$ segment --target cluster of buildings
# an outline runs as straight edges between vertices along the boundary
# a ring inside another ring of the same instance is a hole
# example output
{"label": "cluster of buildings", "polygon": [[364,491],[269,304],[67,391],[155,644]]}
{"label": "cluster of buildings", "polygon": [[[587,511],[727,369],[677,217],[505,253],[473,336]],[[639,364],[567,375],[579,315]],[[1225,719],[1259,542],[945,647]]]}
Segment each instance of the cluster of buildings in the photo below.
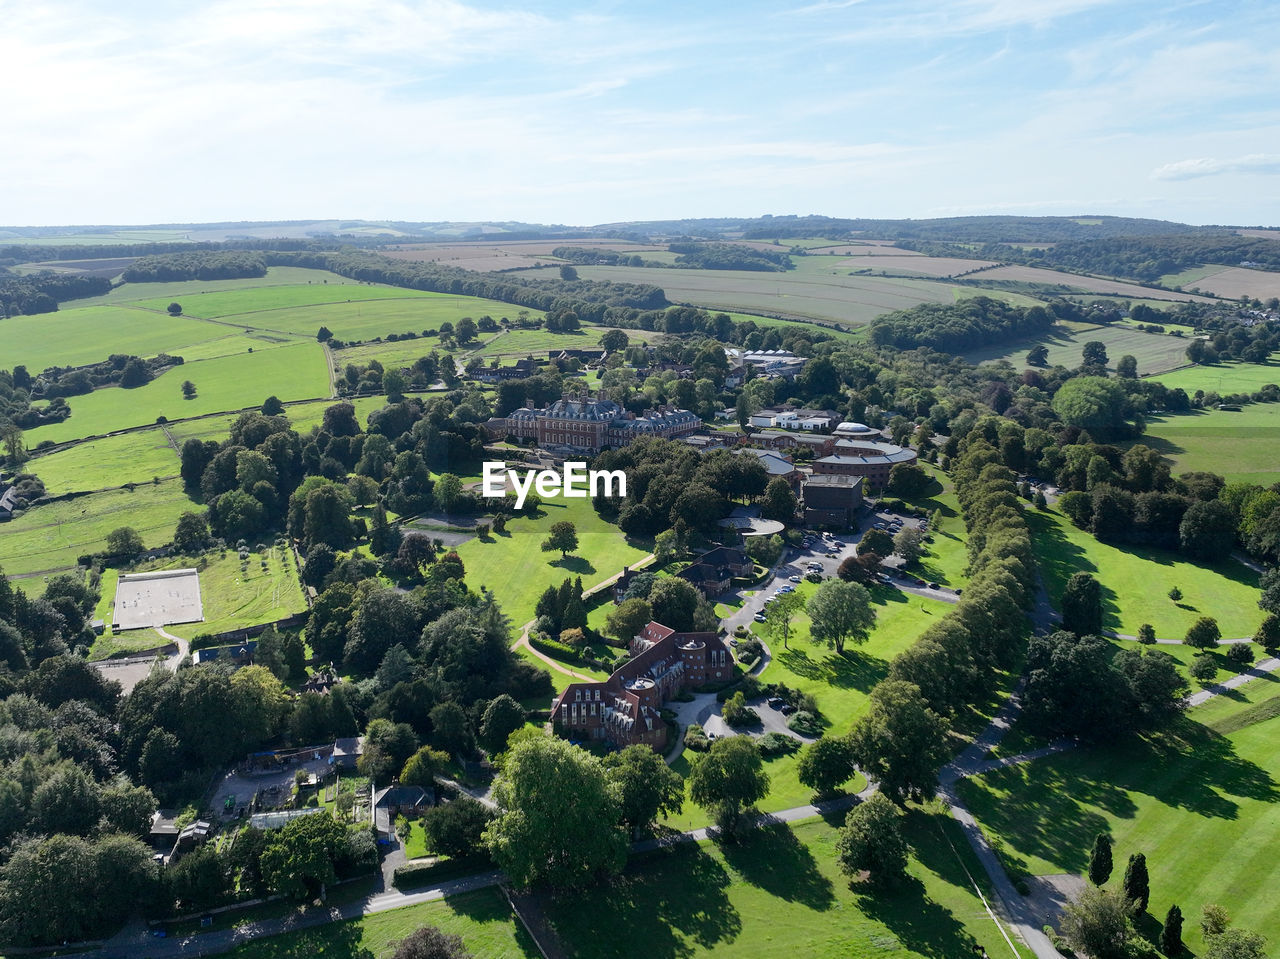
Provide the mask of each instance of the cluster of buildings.
{"label": "cluster of buildings", "polygon": [[668,747],[669,729],[659,714],[663,703],[687,688],[730,678],[734,661],[728,644],[714,632],[681,633],[652,621],[629,644],[630,660],[613,672],[607,680],[572,683],[552,702],[551,719],[555,731],[574,741],[607,743],[619,748],[642,743],[660,751]]}
{"label": "cluster of buildings", "polygon": [[520,440],[534,440],[539,446],[595,453],[607,448],[623,447],[645,435],[677,440],[701,430],[702,420],[693,412],[669,407],[662,407],[638,417],[602,395],[576,397],[566,396],[547,407],[533,409],[521,408],[504,417],[493,417],[484,426],[492,438],[512,436]]}

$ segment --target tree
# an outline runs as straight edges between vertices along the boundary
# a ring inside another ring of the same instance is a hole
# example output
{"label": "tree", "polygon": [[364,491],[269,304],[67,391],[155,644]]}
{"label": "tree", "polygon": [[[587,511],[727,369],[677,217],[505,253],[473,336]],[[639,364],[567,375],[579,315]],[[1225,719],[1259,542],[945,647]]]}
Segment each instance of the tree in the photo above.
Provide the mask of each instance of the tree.
{"label": "tree", "polygon": [[1082,348],[1082,365],[1089,366],[1098,366],[1105,367],[1109,361],[1106,345],[1100,341],[1087,341]]}
{"label": "tree", "polygon": [[1178,603],[1183,598],[1183,594],[1179,587],[1175,585],[1168,591],[1167,595],[1173,602]]}
{"label": "tree", "polygon": [[1194,657],[1189,669],[1190,677],[1202,683],[1210,682],[1216,677],[1218,670],[1217,662],[1211,653],[1203,653]]}
{"label": "tree", "polygon": [[1203,936],[1207,939],[1221,935],[1227,928],[1230,922],[1230,918],[1224,908],[1216,904],[1209,903],[1202,906],[1202,913],[1200,923]]}
{"label": "tree", "polygon": [[182,306],[176,301],[170,303],[167,308],[168,313],[172,316],[178,316],[182,314]]}
{"label": "tree", "polygon": [[616,328],[607,330],[600,338],[599,342],[604,349],[611,353],[625,351],[629,343],[629,338],[628,334],[621,330]]}
{"label": "tree", "polygon": [[746,705],[744,693],[739,689],[725,701],[722,707],[722,717],[728,725],[735,728],[758,724],[760,720],[757,712]]}
{"label": "tree", "polygon": [[261,413],[266,416],[276,416],[284,413],[284,405],[280,399],[275,395],[271,395],[263,403],[261,409]]}
{"label": "tree", "polygon": [[1195,648],[1206,651],[1215,649],[1222,635],[1215,618],[1202,616],[1189,628],[1184,638],[1184,643]]}
{"label": "tree", "polygon": [[1261,595],[1258,601],[1258,606],[1268,612],[1280,615],[1280,565],[1263,571],[1259,579],[1259,587]]}
{"label": "tree", "polygon": [[333,335],[331,330],[325,326],[321,325],[318,329],[316,336],[317,341],[324,343],[332,339]]}
{"label": "tree", "polygon": [[1090,882],[1097,886],[1103,886],[1110,877],[1113,867],[1112,842],[1108,834],[1099,832],[1096,836],[1089,858],[1088,874]]}
{"label": "tree", "polygon": [[905,875],[908,849],[902,826],[903,813],[884,795],[875,792],[869,799],[850,810],[838,835],[836,848],[841,870],[852,877],[866,870],[873,882],[893,884]]}
{"label": "tree", "polygon": [[551,526],[548,538],[542,542],[541,548],[543,552],[561,551],[562,559],[566,559],[569,554],[576,551],[579,545],[575,524],[568,521],[560,521]]}
{"label": "tree", "polygon": [[1048,348],[1043,345],[1037,345],[1027,352],[1026,359],[1027,365],[1038,367],[1046,366],[1048,361]]}
{"label": "tree", "polygon": [[1179,907],[1175,904],[1170,906],[1162,927],[1160,939],[1160,950],[1166,957],[1177,957],[1185,948],[1182,939],[1183,916]]}
{"label": "tree", "polygon": [[796,495],[786,480],[781,477],[776,477],[771,480],[766,488],[761,507],[761,515],[765,518],[789,524],[795,521],[798,502]]}
{"label": "tree", "polygon": [[1137,379],[1137,359],[1132,355],[1127,354],[1121,356],[1116,365],[1116,372],[1118,377],[1126,379]]}
{"label": "tree", "polygon": [[617,874],[625,861],[628,843],[621,822],[621,805],[608,783],[601,761],[562,739],[540,738],[521,741],[511,749],[494,788],[494,798],[501,811],[484,832],[484,841],[498,866],[521,888],[543,882],[558,889],[579,886],[599,875]]}
{"label": "tree", "polygon": [[784,650],[787,646],[793,631],[792,623],[795,617],[806,608],[803,595],[797,592],[780,594],[764,608],[765,620],[763,624],[765,634],[772,639],[781,639]]}
{"label": "tree", "polygon": [[1181,551],[1192,557],[1213,563],[1223,561],[1229,557],[1235,541],[1236,520],[1231,507],[1221,500],[1195,501],[1186,511],[1179,526],[1179,543]]}
{"label": "tree", "polygon": [[734,736],[714,740],[709,751],[696,759],[689,774],[690,799],[710,812],[724,837],[732,837],[742,822],[744,811],[766,796],[769,788],[769,778],[754,740],[747,736]]}
{"label": "tree", "polygon": [[11,422],[6,422],[0,428],[0,436],[2,436],[6,452],[6,461],[9,466],[16,468],[20,466],[30,458],[23,439],[23,431]]}
{"label": "tree", "polygon": [[318,543],[325,543],[337,550],[345,549],[355,537],[349,516],[355,502],[345,487],[331,482],[326,482],[311,490],[305,495],[303,536],[308,546]]}
{"label": "tree", "polygon": [[189,380],[185,380],[181,385],[181,390],[185,399],[189,400],[195,398],[197,391],[195,384]]}
{"label": "tree", "polygon": [[610,611],[606,617],[605,632],[621,642],[629,644],[653,618],[653,609],[647,601],[639,598],[625,600]]}
{"label": "tree", "polygon": [[931,481],[929,475],[916,463],[898,463],[891,468],[886,491],[893,495],[908,498],[914,498],[923,494],[928,488]]}
{"label": "tree", "polygon": [[390,959],[470,959],[472,953],[467,949],[459,936],[444,932],[433,926],[423,926],[416,930],[398,944]]}
{"label": "tree", "polygon": [[819,585],[807,603],[807,609],[811,619],[811,637],[834,647],[838,655],[843,655],[846,642],[860,644],[867,640],[876,619],[870,596],[864,586],[854,583],[837,580],[827,580]]}
{"label": "tree", "polygon": [[451,473],[442,473],[436,481],[432,491],[437,506],[446,512],[453,512],[462,500],[464,489],[461,478]]}
{"label": "tree", "polygon": [[576,281],[579,277],[576,268],[568,264],[564,264],[559,267],[560,278],[565,281]]}
{"label": "tree", "polygon": [[888,556],[894,552],[893,539],[888,533],[873,528],[866,531],[861,538],[858,544],[858,553],[873,552],[881,556]]}
{"label": "tree", "polygon": [[144,546],[141,536],[137,531],[130,527],[120,527],[110,532],[106,538],[106,545],[107,551],[110,555],[131,560],[143,552]]}
{"label": "tree", "polygon": [[504,693],[493,699],[485,709],[480,723],[479,742],[492,757],[506,751],[509,736],[524,725],[526,717],[525,711],[515,699],[508,694]]}
{"label": "tree", "polygon": [[486,806],[469,796],[464,795],[455,800],[428,809],[423,818],[424,833],[428,848],[437,854],[457,858],[472,856],[483,849],[483,833],[495,815]]}
{"label": "tree", "polygon": [[1091,574],[1084,572],[1077,572],[1071,576],[1064,590],[1061,601],[1063,629],[1079,636],[1101,634],[1102,624],[1101,585]]}
{"label": "tree", "polygon": [[191,554],[198,553],[206,547],[211,539],[205,515],[187,511],[180,516],[173,537],[173,546],[175,550],[181,553]]}
{"label": "tree", "polygon": [[149,369],[144,361],[138,357],[130,357],[126,363],[121,373],[120,384],[122,388],[129,389],[140,387],[150,381],[152,377]]}
{"label": "tree", "polygon": [[1266,945],[1267,941],[1263,936],[1245,931],[1228,929],[1208,940],[1208,948],[1205,954],[1205,959],[1267,959]]}
{"label": "tree", "polygon": [[606,781],[619,799],[621,822],[633,836],[651,826],[660,815],[670,816],[681,812],[684,800],[684,779],[668,766],[661,755],[645,745],[637,744],[607,755],[604,759]]}
{"label": "tree", "polygon": [[1253,640],[1265,649],[1268,656],[1275,656],[1280,648],[1280,616],[1274,613],[1269,613],[1258,627]]}
{"label": "tree", "polygon": [[1095,376],[1078,376],[1067,381],[1055,394],[1052,403],[1053,409],[1064,423],[1087,431],[1095,437],[1108,438],[1131,435],[1132,429],[1128,421],[1133,414],[1132,404],[1125,390],[1117,381]]}
{"label": "tree", "polygon": [[674,577],[663,577],[657,581],[649,595],[649,600],[653,613],[653,620],[680,632],[694,629],[694,621],[701,595],[693,586],[684,580]]}
{"label": "tree", "polygon": [[1144,853],[1135,853],[1130,856],[1123,880],[1124,897],[1132,903],[1134,915],[1139,915],[1145,911],[1149,903],[1150,893],[1149,877]]}
{"label": "tree", "polygon": [[799,782],[813,790],[818,800],[835,794],[853,775],[855,770],[852,745],[848,737],[826,736],[809,745],[801,752],[797,768]]}
{"label": "tree", "polygon": [[267,885],[273,892],[296,900],[307,901],[321,894],[325,886],[336,880],[335,860],[346,847],[346,830],[327,811],[294,819],[272,833],[260,859],[262,874]]}
{"label": "tree", "polygon": [[924,547],[924,534],[918,527],[905,526],[893,537],[894,551],[908,565],[915,563],[923,553]]}
{"label": "tree", "polygon": [[1138,641],[1145,645],[1151,645],[1156,642],[1156,638],[1154,628],[1151,624],[1143,623],[1138,630]]}
{"label": "tree", "polygon": [[405,763],[399,775],[402,784],[433,788],[435,775],[447,768],[450,758],[448,754],[425,745],[418,749]]}
{"label": "tree", "polygon": [[465,711],[455,702],[449,701],[438,704],[431,710],[430,717],[432,728],[430,740],[433,745],[455,756],[465,756],[473,751],[473,740],[468,720]]}
{"label": "tree", "polygon": [[1134,934],[1129,919],[1129,904],[1120,894],[1088,885],[1074,902],[1067,904],[1060,927],[1062,934],[1077,953],[1084,953],[1095,959],[1129,959],[1129,944]]}
{"label": "tree", "polygon": [[879,781],[882,790],[892,801],[902,804],[907,798],[931,798],[935,792],[938,771],[948,757],[947,725],[927,704],[916,685],[900,680],[883,680],[873,688],[870,698],[870,710],[855,725],[850,737],[855,762],[869,777]]}

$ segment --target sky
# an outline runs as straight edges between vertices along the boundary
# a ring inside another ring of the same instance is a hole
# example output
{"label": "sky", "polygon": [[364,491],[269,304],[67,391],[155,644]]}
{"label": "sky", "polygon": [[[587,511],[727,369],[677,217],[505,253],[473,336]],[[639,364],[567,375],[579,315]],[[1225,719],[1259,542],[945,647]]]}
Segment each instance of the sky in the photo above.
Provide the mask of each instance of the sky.
{"label": "sky", "polygon": [[1102,0],[721,0],[491,3],[450,0],[0,0],[0,224],[111,224],[329,218],[594,224],[632,220],[776,214],[915,218],[983,214],[1105,214],[1241,225],[1280,225],[1280,5],[1273,1],[1109,2]]}

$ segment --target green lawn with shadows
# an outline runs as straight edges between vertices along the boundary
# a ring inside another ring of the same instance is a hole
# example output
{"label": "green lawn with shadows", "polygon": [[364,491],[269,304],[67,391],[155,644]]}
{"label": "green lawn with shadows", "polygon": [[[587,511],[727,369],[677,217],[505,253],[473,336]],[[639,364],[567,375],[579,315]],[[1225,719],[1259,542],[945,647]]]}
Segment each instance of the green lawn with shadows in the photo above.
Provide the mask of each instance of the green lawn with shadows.
{"label": "green lawn with shadows", "polygon": [[1149,446],[1172,460],[1174,473],[1205,471],[1221,474],[1230,482],[1249,482],[1268,486],[1280,479],[1280,458],[1276,452],[1280,445],[1280,404],[1259,403],[1244,406],[1239,411],[1219,410],[1198,410],[1187,413],[1153,415],[1148,420],[1146,433],[1134,442]]}
{"label": "green lawn with shadows", "polygon": [[1187,713],[1167,733],[1072,751],[963,782],[960,793],[989,836],[997,838],[1008,860],[1034,874],[1083,873],[1095,834],[1106,831],[1114,839],[1117,868],[1109,885],[1117,887],[1129,854],[1144,852],[1151,874],[1151,916],[1163,917],[1170,904],[1179,904],[1188,919],[1183,935],[1193,952],[1203,952],[1203,941],[1195,919],[1202,904],[1214,901],[1228,910],[1236,927],[1263,933],[1274,943],[1280,936],[1280,917],[1268,892],[1280,882],[1280,859],[1275,856],[1275,837],[1280,824],[1280,679],[1271,674]]}

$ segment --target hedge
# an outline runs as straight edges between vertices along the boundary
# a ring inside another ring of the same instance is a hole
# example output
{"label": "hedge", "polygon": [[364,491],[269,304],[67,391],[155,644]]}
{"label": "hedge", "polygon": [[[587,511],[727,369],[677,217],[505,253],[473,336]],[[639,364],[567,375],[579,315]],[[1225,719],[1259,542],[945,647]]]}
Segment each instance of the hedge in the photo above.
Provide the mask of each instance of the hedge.
{"label": "hedge", "polygon": [[571,662],[582,662],[581,654],[573,647],[555,640],[539,638],[531,634],[529,638],[530,645],[535,649],[555,658]]}
{"label": "hedge", "polygon": [[396,868],[393,875],[393,883],[398,889],[414,888],[493,869],[493,861],[486,855],[478,854],[472,856],[457,858],[442,858],[430,863],[408,863]]}

